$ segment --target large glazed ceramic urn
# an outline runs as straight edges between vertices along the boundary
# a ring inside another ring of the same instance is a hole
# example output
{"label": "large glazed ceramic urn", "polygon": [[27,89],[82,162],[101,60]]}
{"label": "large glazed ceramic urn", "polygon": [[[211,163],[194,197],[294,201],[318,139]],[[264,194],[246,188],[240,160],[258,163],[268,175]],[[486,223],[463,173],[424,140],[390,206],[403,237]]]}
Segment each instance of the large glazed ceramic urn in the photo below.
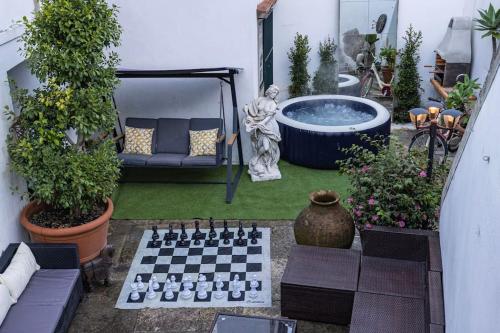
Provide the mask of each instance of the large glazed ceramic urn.
{"label": "large glazed ceramic urn", "polygon": [[81,264],[87,263],[97,257],[107,244],[107,238],[109,223],[113,210],[113,202],[108,197],[106,205],[106,208],[103,214],[95,220],[79,226],[73,227],[56,229],[41,227],[30,222],[32,216],[44,209],[44,206],[35,202],[28,203],[21,212],[20,222],[30,235],[31,241],[42,243],[75,243],[78,247]]}
{"label": "large glazed ceramic urn", "polygon": [[322,190],[310,194],[310,205],[303,210],[295,220],[294,231],[297,244],[326,247],[345,248],[351,248],[355,233],[355,228],[353,220],[346,209],[339,204],[340,198],[336,192]]}

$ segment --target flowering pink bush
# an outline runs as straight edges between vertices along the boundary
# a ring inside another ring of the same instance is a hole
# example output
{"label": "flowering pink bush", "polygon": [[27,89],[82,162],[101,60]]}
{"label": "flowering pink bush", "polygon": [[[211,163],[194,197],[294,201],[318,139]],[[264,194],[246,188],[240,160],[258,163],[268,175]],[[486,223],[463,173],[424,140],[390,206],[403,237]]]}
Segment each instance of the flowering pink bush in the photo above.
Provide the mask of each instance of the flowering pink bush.
{"label": "flowering pink bush", "polygon": [[346,154],[351,157],[339,163],[341,171],[350,176],[352,194],[346,202],[357,225],[361,228],[370,228],[374,225],[383,225],[404,228],[437,229],[441,194],[448,172],[448,166],[434,166],[433,178],[429,181],[426,171],[427,159],[425,153],[415,153],[409,154],[404,146],[394,138],[391,138],[391,145],[384,145],[383,141],[364,138],[367,147],[354,146],[345,150]]}

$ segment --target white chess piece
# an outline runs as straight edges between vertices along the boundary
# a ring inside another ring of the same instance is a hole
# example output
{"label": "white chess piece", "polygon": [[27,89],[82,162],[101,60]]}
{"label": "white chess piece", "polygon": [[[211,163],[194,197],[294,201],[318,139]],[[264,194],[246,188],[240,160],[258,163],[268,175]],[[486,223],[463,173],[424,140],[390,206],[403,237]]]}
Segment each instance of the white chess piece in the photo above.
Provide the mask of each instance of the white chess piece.
{"label": "white chess piece", "polygon": [[182,284],[189,289],[192,289],[193,288],[193,284],[191,276],[187,276],[184,283]]}
{"label": "white chess piece", "polygon": [[139,300],[140,296],[138,292],[138,290],[137,283],[131,283],[131,287],[132,291],[130,297],[130,298],[132,301],[136,301]]}
{"label": "white chess piece", "polygon": [[236,299],[240,298],[241,296],[240,288],[240,284],[239,283],[235,285],[233,283],[233,286],[232,297]]}
{"label": "white chess piece", "polygon": [[174,298],[174,294],[172,290],[172,285],[171,281],[167,279],[166,283],[165,298],[165,299],[170,300]]}
{"label": "white chess piece", "polygon": [[200,285],[199,288],[197,295],[197,298],[201,300],[202,300],[206,299],[208,295],[206,290],[206,286],[202,285]]}
{"label": "white chess piece", "polygon": [[216,285],[217,290],[214,294],[214,297],[217,299],[221,299],[225,296],[224,295],[222,291],[223,285],[222,280],[220,285]]}
{"label": "white chess piece", "polygon": [[202,287],[206,289],[208,287],[208,283],[206,281],[206,276],[204,274],[200,274],[198,280],[199,283],[198,284],[199,287]]}
{"label": "white chess piece", "polygon": [[148,285],[148,290],[146,296],[150,300],[155,298],[156,296],[156,292],[155,292],[153,287],[153,283],[152,279],[150,279]]}
{"label": "white chess piece", "polygon": [[152,276],[153,288],[154,290],[158,290],[160,287],[160,285],[159,284],[156,276]]}
{"label": "white chess piece", "polygon": [[216,287],[219,287],[219,285],[222,289],[223,285],[222,277],[219,273],[217,276],[216,283]]}
{"label": "white chess piece", "polygon": [[183,291],[181,293],[181,297],[184,299],[188,299],[192,296],[192,292],[191,291],[186,284],[187,283],[183,283]]}
{"label": "white chess piece", "polygon": [[170,279],[171,283],[171,285],[172,289],[175,289],[179,286],[178,285],[176,282],[176,278],[173,274]]}
{"label": "white chess piece", "polygon": [[239,275],[237,274],[236,273],[233,279],[233,290],[237,285],[239,288],[240,284]]}
{"label": "white chess piece", "polygon": [[137,278],[137,286],[138,290],[143,290],[144,288],[144,282],[143,284],[141,275],[138,275]]}
{"label": "white chess piece", "polygon": [[258,294],[257,289],[259,285],[259,283],[257,280],[257,276],[254,274],[250,283],[250,285],[251,289],[249,294],[250,298],[257,298]]}

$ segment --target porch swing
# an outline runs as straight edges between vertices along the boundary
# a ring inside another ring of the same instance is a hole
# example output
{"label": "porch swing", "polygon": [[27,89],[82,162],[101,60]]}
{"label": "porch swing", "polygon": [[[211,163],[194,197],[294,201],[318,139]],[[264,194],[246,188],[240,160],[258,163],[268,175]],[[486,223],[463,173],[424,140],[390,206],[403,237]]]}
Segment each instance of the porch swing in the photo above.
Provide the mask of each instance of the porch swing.
{"label": "porch swing", "polygon": [[[125,125],[128,127],[153,129],[153,136],[151,150],[153,155],[129,154],[123,153],[125,134],[121,122],[118,116],[118,130],[115,128],[115,140],[123,168],[179,168],[184,169],[217,168],[222,166],[226,160],[226,181],[190,181],[186,182],[174,181],[167,181],[167,183],[208,184],[226,184],[226,202],[231,203],[235,193],[244,167],[243,163],[242,148],[234,76],[240,72],[239,68],[222,67],[222,68],[185,69],[181,70],[117,70],[116,75],[119,79],[142,78],[214,78],[220,80],[220,101],[219,118],[161,118],[157,119],[132,117],[126,118]],[[209,130],[218,128],[216,147],[216,154],[208,156],[189,156],[190,138],[189,131]],[[223,88],[223,83],[230,84],[233,113],[233,121],[231,135],[228,139],[226,136],[226,127]],[[236,143],[238,154],[238,169],[233,179],[233,149]],[[116,104],[113,96],[113,102],[116,110]]]}

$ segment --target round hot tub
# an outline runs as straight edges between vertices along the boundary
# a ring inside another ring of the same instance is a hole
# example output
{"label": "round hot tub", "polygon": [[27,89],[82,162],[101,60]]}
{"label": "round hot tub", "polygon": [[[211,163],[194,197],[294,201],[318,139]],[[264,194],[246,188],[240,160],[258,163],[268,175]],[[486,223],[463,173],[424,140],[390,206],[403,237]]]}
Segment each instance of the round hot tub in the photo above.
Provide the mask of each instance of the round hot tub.
{"label": "round hot tub", "polygon": [[338,94],[341,95],[360,96],[360,80],[356,77],[351,75],[345,74],[339,74],[338,81],[339,81]]}
{"label": "round hot tub", "polygon": [[317,95],[290,99],[279,104],[279,109],[276,116],[282,137],[280,148],[282,158],[294,164],[321,169],[338,169],[337,161],[346,157],[342,150],[355,144],[367,147],[366,143],[361,140],[360,136],[364,134],[372,138],[381,135],[387,138],[390,134],[390,112],[380,104],[370,100],[357,97],[341,95]]}

